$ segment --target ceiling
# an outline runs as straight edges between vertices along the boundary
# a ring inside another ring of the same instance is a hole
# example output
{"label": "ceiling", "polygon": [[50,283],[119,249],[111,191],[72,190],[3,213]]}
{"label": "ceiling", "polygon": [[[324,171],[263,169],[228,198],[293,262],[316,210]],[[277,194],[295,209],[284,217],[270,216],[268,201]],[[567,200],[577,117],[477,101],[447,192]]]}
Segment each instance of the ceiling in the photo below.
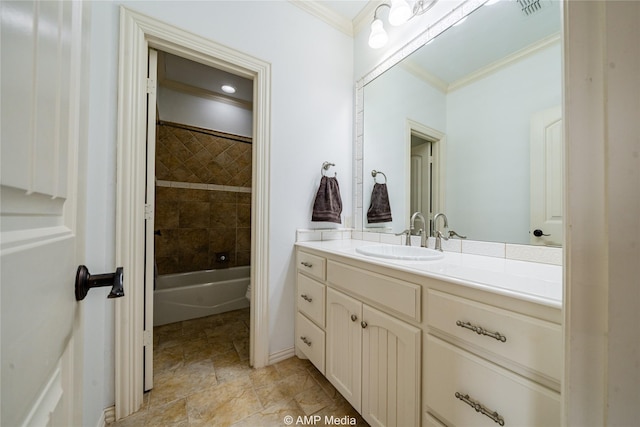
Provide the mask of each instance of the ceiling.
{"label": "ceiling", "polygon": [[[560,23],[560,8],[548,6],[557,1],[543,0],[540,2],[548,5],[538,12],[529,16],[522,14],[516,1],[502,1],[492,6],[482,7],[472,14],[471,18],[462,25],[453,27],[437,38],[435,42],[411,56],[411,60],[436,77],[447,83],[453,82],[494,61],[518,50],[544,37],[559,31]],[[177,90],[183,89],[192,93],[200,90],[206,95],[220,97],[243,103],[250,108],[253,95],[253,84],[251,80],[189,60],[161,52],[159,64],[159,85]],[[338,15],[351,24],[359,20],[381,1],[377,0],[315,0],[293,2],[313,14],[317,14],[329,10]],[[223,84],[233,85],[237,90],[235,94],[226,94],[220,89]]]}
{"label": "ceiling", "polygon": [[[253,81],[248,79],[193,61],[164,52],[159,52],[159,86],[203,96],[217,97],[240,102],[250,106],[253,98]],[[329,19],[338,20],[342,19],[350,25],[357,16],[366,8],[369,3],[378,4],[376,0],[312,0],[301,2],[296,0],[293,4],[306,5],[304,9],[315,14],[326,15],[327,10],[339,16],[331,15]],[[224,84],[234,86],[236,90],[235,94],[227,94],[220,88]]]}

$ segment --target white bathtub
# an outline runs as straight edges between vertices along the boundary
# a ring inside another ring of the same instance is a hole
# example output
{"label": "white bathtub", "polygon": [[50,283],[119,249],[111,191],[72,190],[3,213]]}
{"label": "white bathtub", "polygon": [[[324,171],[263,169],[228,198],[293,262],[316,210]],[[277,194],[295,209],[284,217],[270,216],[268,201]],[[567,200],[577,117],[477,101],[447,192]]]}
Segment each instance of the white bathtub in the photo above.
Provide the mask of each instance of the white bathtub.
{"label": "white bathtub", "polygon": [[211,315],[248,307],[250,303],[245,295],[250,282],[250,266],[243,266],[224,269],[199,271],[158,276],[154,293],[154,326],[177,322]]}

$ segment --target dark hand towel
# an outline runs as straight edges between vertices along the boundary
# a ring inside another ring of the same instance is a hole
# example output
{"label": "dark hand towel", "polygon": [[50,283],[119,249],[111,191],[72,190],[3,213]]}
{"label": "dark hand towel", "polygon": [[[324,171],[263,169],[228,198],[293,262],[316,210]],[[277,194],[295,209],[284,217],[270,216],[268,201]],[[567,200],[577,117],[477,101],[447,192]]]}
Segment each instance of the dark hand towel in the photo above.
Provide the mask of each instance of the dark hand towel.
{"label": "dark hand towel", "polygon": [[367,218],[369,223],[375,223],[388,222],[392,221],[390,205],[388,194],[387,185],[385,184],[375,183],[372,192],[370,206],[367,213]]}
{"label": "dark hand towel", "polygon": [[337,223],[341,223],[342,202],[337,178],[331,177],[323,176],[315,199],[312,216],[312,221],[324,221]]}

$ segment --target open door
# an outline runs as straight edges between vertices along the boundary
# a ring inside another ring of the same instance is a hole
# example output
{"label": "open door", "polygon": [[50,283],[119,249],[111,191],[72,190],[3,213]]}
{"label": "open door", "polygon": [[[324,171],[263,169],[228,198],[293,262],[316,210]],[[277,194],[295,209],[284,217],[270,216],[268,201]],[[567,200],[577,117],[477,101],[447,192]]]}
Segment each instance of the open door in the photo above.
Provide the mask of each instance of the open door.
{"label": "open door", "polygon": [[1,72],[1,206],[0,251],[1,273],[1,415],[0,424],[4,426],[43,425],[82,425],[82,303],[76,301],[74,291],[76,272],[84,257],[84,183],[83,157],[86,153],[88,97],[88,41],[89,4],[85,2],[51,1],[2,1],[1,8],[2,67]]}
{"label": "open door", "polygon": [[531,121],[530,162],[530,243],[534,245],[561,246],[563,242],[563,174],[564,157],[563,140],[563,129],[560,105],[533,115]]}
{"label": "open door", "polygon": [[147,163],[145,209],[145,260],[144,331],[143,335],[144,355],[144,390],[148,392],[153,386],[153,296],[155,280],[154,218],[155,194],[155,157],[156,135],[157,68],[158,62],[158,51],[149,48],[148,63],[147,96]]}

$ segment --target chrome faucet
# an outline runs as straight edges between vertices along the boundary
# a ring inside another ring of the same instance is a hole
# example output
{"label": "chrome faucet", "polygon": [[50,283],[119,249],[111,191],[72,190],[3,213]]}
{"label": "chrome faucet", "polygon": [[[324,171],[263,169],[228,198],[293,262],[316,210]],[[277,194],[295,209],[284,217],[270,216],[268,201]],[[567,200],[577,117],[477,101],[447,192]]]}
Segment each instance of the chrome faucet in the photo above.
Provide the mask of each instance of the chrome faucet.
{"label": "chrome faucet", "polygon": [[441,251],[442,251],[441,240],[449,240],[449,238],[445,237],[440,230],[435,231],[437,221],[441,216],[444,222],[443,224],[444,228],[448,228],[448,219],[444,213],[437,213],[434,217],[431,224],[431,235],[436,238],[435,249]]}
{"label": "chrome faucet", "polygon": [[428,247],[427,235],[426,232],[427,224],[425,218],[421,212],[416,212],[414,213],[413,213],[410,219],[410,230],[414,230],[415,219],[418,218],[422,221],[423,227],[420,231],[421,241],[421,246],[424,247]]}
{"label": "chrome faucet", "polygon": [[407,246],[411,246],[411,240],[410,235],[411,237],[411,231],[407,229],[399,233],[394,234],[397,236],[405,236],[405,245]]}
{"label": "chrome faucet", "polygon": [[443,224],[444,228],[448,228],[448,220],[445,214],[443,213],[437,213],[433,218],[432,222],[431,223],[430,236],[433,237],[437,237],[435,233],[436,224],[438,219],[441,217],[443,218],[444,222]]}

